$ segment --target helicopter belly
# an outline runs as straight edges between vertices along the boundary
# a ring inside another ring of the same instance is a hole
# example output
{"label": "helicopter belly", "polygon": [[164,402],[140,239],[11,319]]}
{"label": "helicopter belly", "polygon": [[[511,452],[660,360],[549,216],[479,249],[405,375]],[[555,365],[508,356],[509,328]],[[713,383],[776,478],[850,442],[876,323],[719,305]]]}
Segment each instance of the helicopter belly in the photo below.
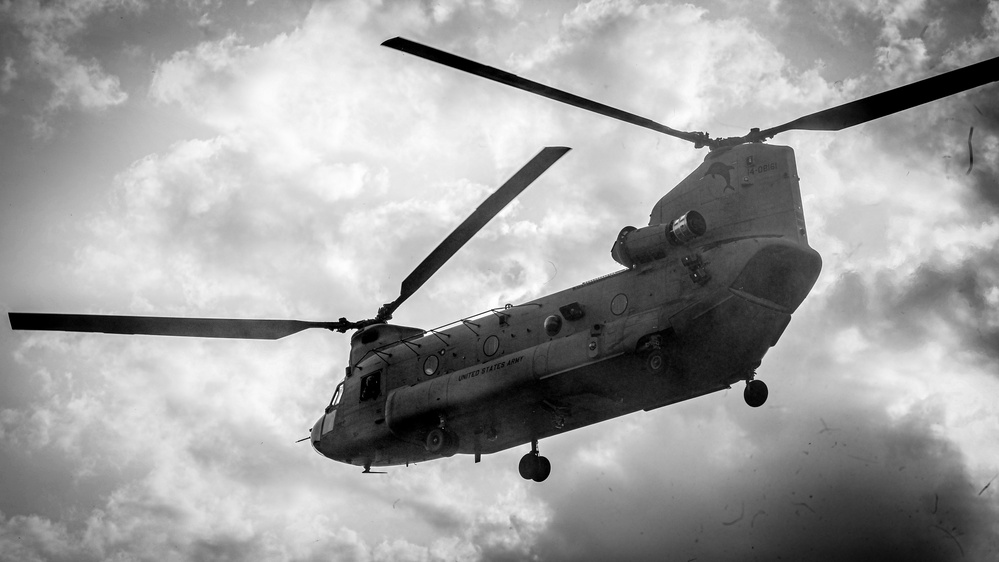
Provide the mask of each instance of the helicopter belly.
{"label": "helicopter belly", "polygon": [[451,419],[455,427],[467,428],[467,434],[461,434],[461,452],[489,454],[642,410],[650,410],[725,389],[751,372],[788,323],[791,315],[774,311],[753,302],[733,296],[689,326],[691,339],[685,338],[666,345],[667,367],[661,370],[650,369],[645,354],[629,353],[561,372],[473,411],[468,411]]}
{"label": "helicopter belly", "polygon": [[456,427],[468,428],[460,437],[463,446],[458,452],[489,454],[591,425],[638,411],[685,400],[726,388],[728,384],[712,380],[693,383],[679,371],[650,372],[643,357],[632,353],[577,368],[543,380],[534,386],[473,412],[469,411],[453,419]]}

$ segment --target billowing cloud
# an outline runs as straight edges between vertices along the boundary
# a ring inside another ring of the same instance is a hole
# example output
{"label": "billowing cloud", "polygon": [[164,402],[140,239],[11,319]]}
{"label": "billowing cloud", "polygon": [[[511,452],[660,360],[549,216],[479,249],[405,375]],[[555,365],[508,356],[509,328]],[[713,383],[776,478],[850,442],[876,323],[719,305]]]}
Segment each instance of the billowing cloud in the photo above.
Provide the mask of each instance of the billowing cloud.
{"label": "billowing cloud", "polygon": [[[51,118],[60,111],[69,108],[77,108],[87,111],[98,111],[124,103],[129,96],[122,88],[118,77],[105,71],[98,60],[73,54],[71,44],[85,31],[89,18],[113,12],[127,13],[142,10],[145,4],[139,0],[93,0],[84,2],[42,3],[36,1],[7,3],[2,8],[4,15],[9,18],[14,31],[24,38],[24,48],[19,54],[22,58],[20,66],[46,81],[51,88],[48,99],[31,118],[35,136],[45,136],[51,133]],[[4,77],[4,92],[10,89],[9,75],[12,80],[13,59],[7,56]]]}

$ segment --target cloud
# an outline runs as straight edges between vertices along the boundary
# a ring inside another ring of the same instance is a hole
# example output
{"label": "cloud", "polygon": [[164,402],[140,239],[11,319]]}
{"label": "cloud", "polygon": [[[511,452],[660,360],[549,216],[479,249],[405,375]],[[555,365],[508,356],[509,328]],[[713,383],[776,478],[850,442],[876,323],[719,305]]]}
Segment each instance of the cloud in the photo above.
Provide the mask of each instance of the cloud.
{"label": "cloud", "polygon": [[[143,10],[145,4],[138,0],[90,0],[85,2],[51,3],[44,5],[36,1],[7,3],[3,9],[11,19],[15,28],[25,40],[24,59],[19,66],[42,78],[51,88],[47,101],[30,119],[35,137],[45,137],[52,133],[51,121],[61,110],[78,108],[87,111],[99,111],[124,103],[129,96],[122,89],[118,77],[107,73],[96,59],[88,59],[72,53],[72,41],[84,33],[90,19],[108,12],[134,12]],[[4,91],[10,88],[8,69],[13,69],[13,61],[9,56],[5,62]]]}
{"label": "cloud", "polygon": [[957,263],[947,263],[939,257],[921,265],[909,275],[892,275],[884,271],[871,280],[856,272],[845,273],[833,286],[828,298],[829,312],[837,325],[854,325],[864,332],[867,338],[876,337],[900,351],[929,344],[949,334],[963,343],[964,351],[977,354],[992,365],[987,371],[993,371],[998,360],[999,324],[995,287],[999,286],[999,268],[991,249],[981,248]]}
{"label": "cloud", "polygon": [[160,64],[151,84],[149,93],[152,98],[162,103],[179,103],[189,110],[206,115],[213,112],[202,105],[220,93],[218,88],[223,88],[233,80],[235,71],[230,69],[238,60],[239,56],[247,54],[251,49],[240,44],[237,36],[229,35],[218,41],[201,42],[195,49],[177,52],[167,61]]}
{"label": "cloud", "polygon": [[[550,506],[554,517],[538,548],[543,559],[644,559],[668,552],[681,559],[697,558],[800,559],[815,560],[903,558],[917,560],[950,560],[983,555],[992,548],[994,506],[981,500],[961,465],[960,454],[943,441],[932,438],[920,420],[894,424],[863,408],[848,412],[857,416],[832,419],[827,434],[817,417],[771,411],[760,417],[726,413],[716,407],[683,406],[681,415],[663,412],[628,426],[628,445],[611,446],[612,468],[575,460],[567,475],[564,470]],[[742,427],[737,447],[730,449],[734,422]],[[824,409],[813,399],[809,401],[821,416]],[[701,452],[696,457],[678,456],[696,450]],[[715,413],[698,417],[704,411]]]}
{"label": "cloud", "polygon": [[[981,212],[991,213],[995,207],[993,158],[999,132],[996,127],[994,85],[988,85],[863,126],[884,148],[904,160],[909,169],[922,168],[938,173],[945,169],[948,183],[962,185],[971,192],[967,196],[987,205],[985,209],[977,209],[975,204],[962,206],[975,212],[975,220],[983,219]],[[884,16],[881,39],[883,58],[903,44],[909,53],[891,62],[881,60],[886,72],[869,80],[865,88],[869,94],[984,60],[997,54],[991,46],[997,36],[989,7],[981,6],[955,12],[951,1],[917,3],[904,9],[902,4]],[[940,27],[933,41],[924,41],[923,37],[899,38],[905,29],[910,33],[922,24]],[[941,187],[939,197],[954,197]],[[973,127],[975,132],[969,142],[969,133]],[[981,40],[969,40],[977,35]]]}
{"label": "cloud", "polygon": [[[149,310],[142,303],[156,300],[161,310],[171,296],[149,294],[161,287],[178,287],[176,294],[189,305],[203,306],[233,300],[230,305],[249,314],[248,295],[255,295],[272,310],[285,306],[285,314],[305,314],[318,304],[310,301],[278,303],[267,297],[276,285],[301,287],[289,293],[314,294],[302,286],[325,281],[335,285],[341,271],[321,266],[355,254],[343,241],[334,218],[341,215],[362,192],[373,196],[383,191],[387,173],[362,161],[319,161],[313,169],[298,161],[278,166],[254,156],[266,148],[247,144],[236,136],[219,136],[210,140],[180,141],[162,155],[152,155],[136,162],[117,176],[113,205],[107,213],[93,218],[90,227],[96,239],[78,249],[75,262],[78,273],[97,286],[108,274],[125,280],[118,291],[134,295],[141,310]],[[297,247],[294,253],[287,253],[287,246]],[[128,245],[114,242],[127,239]]]}
{"label": "cloud", "polygon": [[69,560],[79,553],[65,526],[59,523],[55,523],[36,516],[17,516],[7,519],[0,512],[0,552],[5,560],[41,561],[46,560]]}
{"label": "cloud", "polygon": [[7,93],[11,88],[13,83],[17,78],[18,74],[15,66],[15,62],[13,58],[8,56],[4,58],[4,63],[2,71],[2,75],[0,75],[0,93]]}

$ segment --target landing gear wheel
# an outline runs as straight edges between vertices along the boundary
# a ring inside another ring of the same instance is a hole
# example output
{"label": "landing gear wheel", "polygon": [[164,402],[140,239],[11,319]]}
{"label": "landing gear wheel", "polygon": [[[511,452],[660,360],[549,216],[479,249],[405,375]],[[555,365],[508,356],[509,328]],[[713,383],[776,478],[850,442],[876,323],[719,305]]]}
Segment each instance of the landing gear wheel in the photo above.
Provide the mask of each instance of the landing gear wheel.
{"label": "landing gear wheel", "polygon": [[665,369],[666,363],[666,359],[664,351],[661,349],[655,349],[648,353],[646,357],[646,367],[649,372],[654,373],[660,373]]}
{"label": "landing gear wheel", "polygon": [[519,465],[519,471],[522,478],[529,480],[533,480],[537,467],[536,459],[539,457],[532,453],[527,453],[521,459]]}
{"label": "landing gear wheel", "polygon": [[428,433],[425,443],[425,447],[428,452],[448,457],[453,456],[457,450],[458,446],[458,440],[454,435],[440,428],[434,428]]}
{"label": "landing gear wheel", "polygon": [[542,482],[547,479],[551,472],[551,463],[545,456],[537,456],[535,459],[535,472],[531,478],[536,482]]}
{"label": "landing gear wheel", "polygon": [[541,482],[547,479],[551,472],[551,463],[547,458],[539,455],[537,440],[532,440],[531,447],[531,451],[522,457],[519,464],[519,472],[523,479]]}
{"label": "landing gear wheel", "polygon": [[547,458],[533,453],[527,453],[521,459],[519,465],[519,472],[523,479],[539,482],[546,480],[551,473],[551,463]]}
{"label": "landing gear wheel", "polygon": [[442,429],[436,428],[429,432],[426,438],[425,446],[427,451],[433,453],[439,453],[444,447],[446,443],[447,437],[445,433]]}
{"label": "landing gear wheel", "polygon": [[766,402],[768,395],[768,389],[766,384],[760,380],[752,380],[747,381],[747,385],[744,391],[744,398],[747,404],[752,407],[760,407]]}

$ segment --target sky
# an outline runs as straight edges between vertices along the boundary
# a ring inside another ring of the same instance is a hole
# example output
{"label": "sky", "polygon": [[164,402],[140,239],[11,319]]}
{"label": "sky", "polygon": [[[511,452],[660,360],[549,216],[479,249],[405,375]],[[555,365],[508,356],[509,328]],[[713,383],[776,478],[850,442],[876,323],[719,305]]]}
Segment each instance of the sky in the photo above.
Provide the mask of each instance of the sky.
{"label": "sky", "polygon": [[[482,231],[394,314],[398,324],[431,328],[489,308],[529,300],[619,269],[608,252],[621,227],[645,225],[654,203],[698,165],[707,153],[679,140],[488,82],[379,46],[400,35],[686,130],[732,137],[999,54],[999,1],[916,0],[640,2],[636,0],[375,2],[81,0],[74,2],[0,1],[0,307],[10,311],[326,320],[367,318],[398,294],[400,281],[495,188],[546,145],[574,148]],[[765,407],[748,408],[739,387],[654,411],[637,413],[540,442],[554,469],[544,484],[521,480],[516,467],[526,445],[481,459],[461,456],[371,474],[321,458],[301,439],[327,404],[348,360],[349,336],[314,329],[274,342],[16,332],[0,325],[0,560],[708,560],[979,560],[995,557],[999,542],[999,88],[988,86],[840,132],[789,132],[770,142],[795,148],[810,243],[824,258],[821,277],[757,372],[771,390]]]}

